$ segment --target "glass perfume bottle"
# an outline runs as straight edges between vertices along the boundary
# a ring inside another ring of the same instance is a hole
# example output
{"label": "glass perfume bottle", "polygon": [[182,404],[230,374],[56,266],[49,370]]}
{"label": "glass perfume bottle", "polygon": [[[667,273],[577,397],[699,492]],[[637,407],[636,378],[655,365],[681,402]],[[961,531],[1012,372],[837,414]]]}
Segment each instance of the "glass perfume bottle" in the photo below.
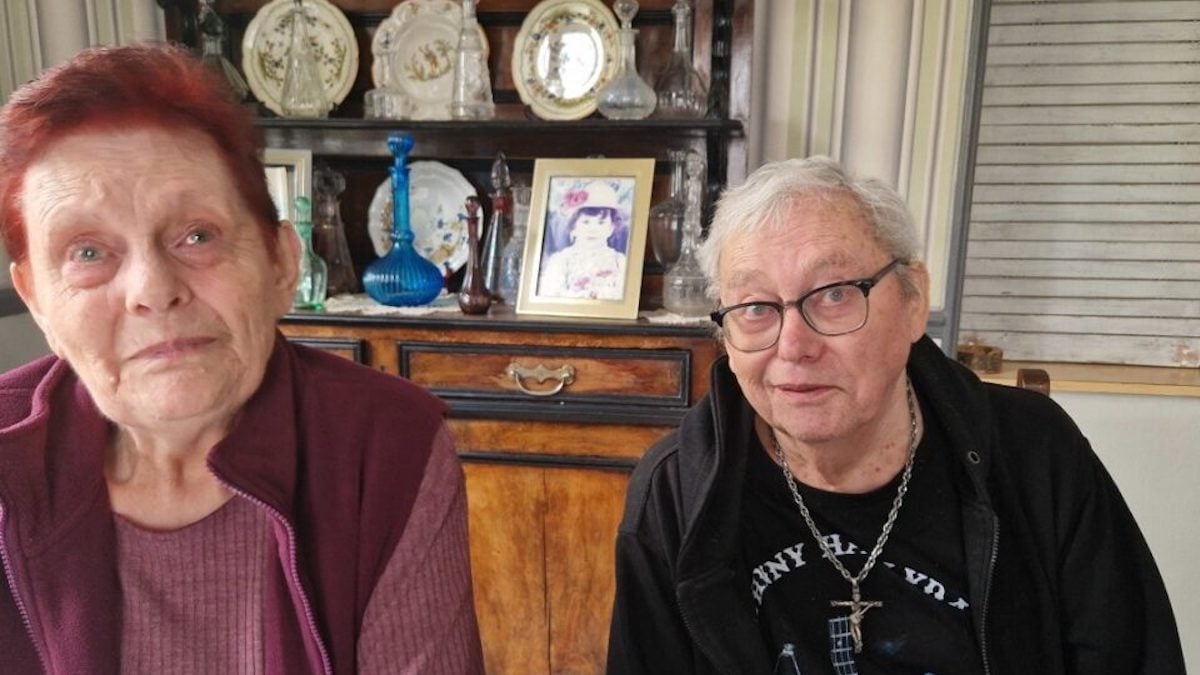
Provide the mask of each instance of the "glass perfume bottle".
{"label": "glass perfume bottle", "polygon": [[515,305],[518,298],[526,236],[527,225],[530,209],[531,187],[522,185],[514,185],[511,190],[513,207],[512,226],[512,233],[504,247],[501,256],[499,293],[503,300],[510,305]]}
{"label": "glass perfume bottle", "polygon": [[322,81],[316,56],[313,51],[308,32],[308,15],[301,0],[294,0],[294,6],[290,16],[290,39],[287,53],[284,80],[280,101],[285,117],[296,118],[325,118],[331,107]]}
{"label": "glass perfume bottle", "polygon": [[705,170],[704,160],[696,153],[689,153],[686,163],[686,183],[685,192],[687,197],[680,257],[670,268],[663,279],[663,305],[671,312],[685,316],[703,316],[712,310],[713,304],[706,294],[707,283],[696,256],[696,250],[700,242],[701,232],[701,209]]}
{"label": "glass perfume bottle", "polygon": [[684,226],[684,219],[686,207],[686,162],[691,150],[669,150],[668,155],[671,171],[670,193],[668,198],[654,205],[649,211],[649,234],[654,255],[658,262],[665,268],[675,263],[679,258]]}
{"label": "glass perfume bottle", "polygon": [[452,119],[471,120],[492,119],[495,115],[487,57],[479,36],[479,30],[476,14],[476,0],[462,0],[462,23],[459,34],[452,93],[451,114]]}
{"label": "glass perfume bottle", "polygon": [[415,142],[410,135],[398,133],[389,136],[388,146],[395,159],[390,170],[393,195],[393,216],[392,247],[384,257],[375,260],[368,266],[364,275],[363,284],[367,294],[380,303],[395,306],[416,306],[428,304],[437,297],[444,285],[443,277],[437,266],[420,255],[413,246],[414,234],[410,225],[408,156]]}
{"label": "glass perfume bottle", "polygon": [[322,310],[327,292],[327,268],[325,263],[312,247],[313,224],[311,216],[312,208],[311,201],[306,197],[301,196],[294,199],[295,221],[294,226],[300,238],[302,245],[298,283],[294,296],[293,308],[305,310]]}
{"label": "glass perfume bottle", "polygon": [[482,267],[485,286],[495,298],[499,298],[499,284],[501,255],[510,230],[511,212],[510,172],[504,153],[500,151],[492,165],[491,176],[493,188],[491,195],[492,211],[489,226],[484,239],[482,254]]}
{"label": "glass perfume bottle", "polygon": [[619,36],[622,53],[620,72],[599,92],[597,108],[604,117],[611,119],[644,119],[652,113],[656,105],[656,96],[654,90],[639,76],[636,65],[635,37],[638,32],[632,28],[632,20],[638,9],[637,0],[615,0],[613,7],[622,24]]}
{"label": "glass perfume bottle", "polygon": [[214,0],[201,0],[201,5],[198,23],[200,36],[201,62],[225,81],[235,101],[244,101],[248,95],[249,89],[244,79],[234,66],[224,55],[227,30],[225,24],[213,7]]}
{"label": "glass perfume bottle", "polygon": [[469,247],[468,266],[457,299],[461,311],[466,314],[482,314],[487,312],[493,298],[484,283],[484,277],[479,254],[479,217],[480,203],[477,197],[469,196],[466,202]]}
{"label": "glass perfume bottle", "polygon": [[328,270],[327,294],[333,295],[358,292],[359,285],[350,254],[340,210],[340,199],[346,185],[345,179],[340,173],[321,165],[314,173],[314,186],[317,204],[313,232],[313,248],[326,263]]}
{"label": "glass perfume bottle", "polygon": [[692,66],[692,51],[693,37],[692,10],[689,0],[677,0],[671,10],[674,16],[674,47],[666,65],[660,73],[656,84],[657,104],[656,116],[667,118],[701,118],[707,113],[708,87],[700,73]]}

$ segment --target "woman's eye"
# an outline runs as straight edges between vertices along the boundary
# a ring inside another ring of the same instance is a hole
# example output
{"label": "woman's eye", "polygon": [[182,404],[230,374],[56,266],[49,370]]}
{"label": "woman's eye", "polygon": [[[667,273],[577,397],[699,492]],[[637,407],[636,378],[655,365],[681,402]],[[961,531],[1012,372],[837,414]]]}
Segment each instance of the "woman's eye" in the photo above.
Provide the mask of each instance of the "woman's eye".
{"label": "woman's eye", "polygon": [[189,232],[185,238],[185,243],[189,245],[196,245],[206,243],[213,239],[212,233],[207,230],[197,229]]}
{"label": "woman's eye", "polygon": [[845,286],[839,286],[827,290],[821,294],[822,304],[833,305],[839,304],[847,301],[850,297],[849,289]]}
{"label": "woman's eye", "polygon": [[70,258],[72,262],[87,263],[96,262],[102,259],[102,254],[99,248],[94,246],[81,246],[71,250]]}

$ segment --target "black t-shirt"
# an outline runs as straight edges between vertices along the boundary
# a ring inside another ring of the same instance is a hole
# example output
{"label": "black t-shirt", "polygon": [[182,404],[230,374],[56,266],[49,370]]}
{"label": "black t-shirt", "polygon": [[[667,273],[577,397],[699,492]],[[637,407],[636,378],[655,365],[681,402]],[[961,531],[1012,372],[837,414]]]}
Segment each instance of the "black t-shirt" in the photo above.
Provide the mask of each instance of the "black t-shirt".
{"label": "black t-shirt", "polygon": [[[862,621],[863,652],[855,655],[847,630],[848,607],[831,607],[830,602],[850,600],[851,586],[826,559],[802,518],[780,469],[755,438],[751,443],[741,524],[743,558],[750,574],[752,599],[757,607],[761,633],[773,659],[791,643],[800,674],[909,673],[943,675],[980,672],[982,665],[967,597],[961,516],[951,457],[941,430],[928,417],[924,436],[917,450],[909,488],[889,539],[861,588],[862,600],[881,601],[883,606],[867,610]],[[858,495],[831,493],[797,483],[801,496],[833,552],[852,575],[859,574],[882,529],[901,480],[899,474],[890,483],[870,493]]]}

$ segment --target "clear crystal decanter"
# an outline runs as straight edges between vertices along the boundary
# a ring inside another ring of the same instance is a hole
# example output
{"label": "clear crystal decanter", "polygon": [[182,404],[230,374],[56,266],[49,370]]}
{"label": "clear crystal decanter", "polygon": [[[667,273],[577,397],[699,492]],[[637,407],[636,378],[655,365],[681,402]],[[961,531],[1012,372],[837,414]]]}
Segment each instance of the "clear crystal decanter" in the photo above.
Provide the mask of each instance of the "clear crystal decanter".
{"label": "clear crystal decanter", "polygon": [[201,62],[225,81],[235,101],[242,101],[247,98],[249,90],[245,80],[224,54],[227,31],[225,24],[213,7],[214,0],[202,0],[198,24],[200,36],[201,54]]}
{"label": "clear crystal decanter", "polygon": [[511,306],[516,306],[520,285],[527,226],[530,211],[531,187],[523,185],[515,185],[511,188],[513,208],[511,235],[504,247],[501,256],[499,291],[501,298]]}
{"label": "clear crystal decanter", "polygon": [[638,9],[637,0],[615,0],[613,8],[621,22],[620,41],[622,56],[620,71],[599,93],[597,107],[602,116],[611,119],[644,119],[652,113],[656,104],[656,96],[654,90],[642,79],[637,70],[635,40],[637,31],[632,28],[632,20]]}
{"label": "clear crystal decanter", "polygon": [[462,0],[462,23],[459,35],[452,93],[451,114],[452,119],[469,120],[492,119],[495,115],[487,57],[479,36],[479,30],[476,14],[476,0]]}
{"label": "clear crystal decanter", "polygon": [[294,6],[290,16],[290,39],[286,59],[286,65],[280,105],[286,118],[325,118],[332,106],[326,94],[316,56],[313,52],[308,32],[308,17],[302,0],[294,0]]}
{"label": "clear crystal decanter", "polygon": [[668,159],[671,166],[670,194],[668,198],[654,205],[649,211],[649,236],[653,252],[657,260],[664,268],[668,268],[678,260],[682,243],[685,213],[687,204],[686,187],[686,161],[691,152],[687,150],[669,150]]}
{"label": "clear crystal decanter", "polygon": [[692,9],[688,0],[677,0],[671,10],[674,16],[674,46],[667,64],[660,73],[656,84],[657,104],[656,116],[666,118],[701,118],[706,114],[708,103],[708,87],[700,73],[692,66],[692,50],[693,38]]}
{"label": "clear crystal decanter", "polygon": [[689,153],[686,162],[686,191],[687,197],[680,257],[664,276],[663,287],[663,303],[665,308],[674,313],[686,316],[703,316],[712,311],[713,303],[707,296],[707,282],[696,257],[696,252],[701,236],[701,210],[706,162],[696,153]]}

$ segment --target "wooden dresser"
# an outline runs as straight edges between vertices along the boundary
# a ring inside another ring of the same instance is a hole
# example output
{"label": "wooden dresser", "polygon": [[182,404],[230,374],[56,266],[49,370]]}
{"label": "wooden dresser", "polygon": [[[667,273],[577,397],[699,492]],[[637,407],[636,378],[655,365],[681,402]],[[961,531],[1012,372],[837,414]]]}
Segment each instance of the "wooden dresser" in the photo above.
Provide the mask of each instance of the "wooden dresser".
{"label": "wooden dresser", "polygon": [[613,590],[613,546],[630,470],[651,444],[675,427],[686,409],[708,391],[709,367],[719,351],[708,328],[518,317],[501,305],[483,318],[444,313],[416,318],[293,315],[284,320],[283,332],[296,342],[332,351],[385,372],[402,375],[432,390],[451,406],[450,422],[466,469],[470,519],[470,540],[477,609],[488,673],[598,673],[603,671]]}

